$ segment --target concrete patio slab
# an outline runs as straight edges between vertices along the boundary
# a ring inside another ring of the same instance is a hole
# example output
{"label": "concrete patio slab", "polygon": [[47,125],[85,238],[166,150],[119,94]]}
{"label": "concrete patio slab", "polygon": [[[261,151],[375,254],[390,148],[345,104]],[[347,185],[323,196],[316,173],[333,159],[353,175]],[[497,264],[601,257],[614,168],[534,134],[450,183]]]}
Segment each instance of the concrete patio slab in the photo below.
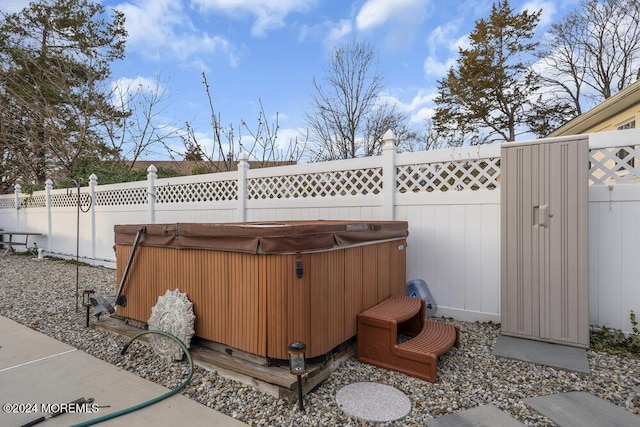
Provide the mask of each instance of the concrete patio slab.
{"label": "concrete patio slab", "polygon": [[605,400],[585,392],[568,392],[524,399],[524,402],[540,413],[551,419],[555,423],[562,427],[623,427],[640,426],[640,416],[635,415]]}
{"label": "concrete patio slab", "polygon": [[439,417],[427,422],[427,427],[511,427],[524,426],[518,421],[499,409],[492,405],[488,404]]}
{"label": "concrete patio slab", "polygon": [[33,330],[5,317],[0,316],[0,346],[0,371],[5,368],[28,362],[33,361],[69,351],[75,351],[75,348]]}
{"label": "concrete patio slab", "polygon": [[585,349],[574,347],[501,335],[497,339],[493,352],[495,356],[518,360],[552,367],[560,369],[585,373],[590,373],[590,368]]}
{"label": "concrete patio slab", "polygon": [[[54,406],[71,402],[82,397],[95,399],[94,404],[109,406],[90,412],[67,413],[46,420],[46,427],[67,426],[86,421],[133,406],[166,393],[168,389],[73,348],[57,342],[46,336],[0,316],[0,360],[3,366],[0,370],[0,403],[4,405],[0,415],[0,426],[19,426],[45,415],[42,411],[49,405]],[[121,425],[134,426],[197,425],[226,426],[233,427],[245,424],[178,394],[150,406],[105,422],[99,425],[112,426]],[[13,413],[7,410],[20,404],[24,405]]]}

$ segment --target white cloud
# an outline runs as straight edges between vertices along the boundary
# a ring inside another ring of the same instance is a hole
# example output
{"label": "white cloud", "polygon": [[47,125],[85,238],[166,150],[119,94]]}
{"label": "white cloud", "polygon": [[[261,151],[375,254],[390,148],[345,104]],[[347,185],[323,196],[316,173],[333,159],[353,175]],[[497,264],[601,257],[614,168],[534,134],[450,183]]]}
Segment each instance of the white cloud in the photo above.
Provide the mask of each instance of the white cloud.
{"label": "white cloud", "polygon": [[442,78],[446,75],[449,70],[455,63],[455,59],[451,56],[443,61],[437,57],[433,55],[428,55],[425,60],[423,66],[425,76],[440,78]]}
{"label": "white cloud", "polygon": [[432,30],[427,39],[427,44],[429,53],[425,59],[423,66],[425,76],[440,78],[444,77],[449,69],[454,65],[460,48],[468,47],[469,44],[468,35],[461,36],[457,35],[458,29],[461,23],[461,18],[439,26]]}
{"label": "white cloud", "polygon": [[[185,60],[194,56],[219,52],[228,52],[232,50],[230,43],[222,36],[212,35],[195,28],[191,20],[184,10],[180,0],[141,0],[135,3],[122,3],[115,7],[126,15],[125,25],[128,33],[127,47],[140,52],[145,56],[154,60],[166,55],[179,60]],[[237,63],[237,59],[230,59],[231,64]],[[197,64],[197,59],[190,62]]]}
{"label": "white cloud", "polygon": [[392,2],[387,0],[367,0],[360,10],[356,17],[356,25],[359,30],[369,30],[380,26],[392,20],[409,21],[420,20],[430,0],[396,0]]}
{"label": "white cloud", "polygon": [[462,19],[457,19],[438,26],[428,35],[427,42],[430,51],[434,52],[443,48],[450,52],[457,52],[458,48],[467,40],[468,35],[458,36],[458,29],[462,23]]}
{"label": "white cloud", "polygon": [[301,146],[304,142],[306,129],[301,127],[299,128],[280,128],[278,131],[277,146],[278,150],[286,151],[297,141]]}
{"label": "white cloud", "polygon": [[189,68],[196,69],[206,73],[210,73],[211,69],[207,62],[201,58],[197,58],[193,60],[188,63]]}
{"label": "white cloud", "polygon": [[336,23],[331,23],[327,24],[330,26],[328,33],[323,42],[324,48],[330,51],[336,46],[341,43],[342,40],[352,32],[352,25],[351,21],[347,20],[342,20]]}
{"label": "white cloud", "polygon": [[422,125],[426,119],[431,117],[434,111],[433,102],[434,99],[438,94],[428,89],[418,89],[409,102],[404,102],[396,96],[386,93],[382,94],[379,98],[378,102],[385,102],[395,106],[401,111],[408,115],[410,124],[417,125]]}
{"label": "white cloud", "polygon": [[155,78],[150,78],[139,76],[132,78],[124,77],[112,82],[112,89],[117,92],[123,94],[135,91],[140,91],[150,93],[157,93],[162,91],[162,87]]}
{"label": "white cloud", "polygon": [[437,94],[427,90],[421,88],[413,98],[411,102],[407,105],[408,111],[414,111],[423,106],[427,104],[431,104],[436,96]]}
{"label": "white cloud", "polygon": [[354,32],[353,23],[350,19],[342,19],[338,21],[332,21],[328,20],[311,25],[305,24],[297,26],[298,36],[298,42],[301,43],[308,41],[314,42],[320,41],[325,51],[330,52],[337,46],[343,44],[344,39]]}
{"label": "white cloud", "polygon": [[420,125],[424,125],[427,120],[433,117],[435,112],[435,108],[431,107],[423,107],[415,111],[410,115],[409,120],[411,124]]}
{"label": "white cloud", "polygon": [[258,37],[262,37],[270,30],[283,27],[285,18],[292,13],[305,13],[312,9],[316,4],[318,0],[194,0],[193,3],[200,6],[204,10],[218,12],[235,17],[240,17],[247,14],[254,17],[255,21],[251,29],[251,35]]}
{"label": "white cloud", "polygon": [[131,108],[130,103],[138,93],[144,93],[154,95],[162,94],[167,89],[159,83],[157,78],[150,78],[139,76],[133,78],[123,77],[111,82],[111,87],[112,91],[111,96],[111,104],[117,108],[125,110]]}

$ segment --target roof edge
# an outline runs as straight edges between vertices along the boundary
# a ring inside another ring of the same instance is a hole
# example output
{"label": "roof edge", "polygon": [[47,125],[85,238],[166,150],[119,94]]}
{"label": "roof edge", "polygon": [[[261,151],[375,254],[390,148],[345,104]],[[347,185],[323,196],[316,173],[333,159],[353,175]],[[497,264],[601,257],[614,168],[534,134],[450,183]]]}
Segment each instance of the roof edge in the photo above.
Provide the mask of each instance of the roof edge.
{"label": "roof edge", "polygon": [[[602,102],[591,109],[570,121],[547,135],[547,137],[553,137],[567,135],[573,135],[583,133],[585,130],[603,122],[619,112],[636,104],[640,103],[640,79]],[[610,108],[616,107],[615,113],[610,113]]]}

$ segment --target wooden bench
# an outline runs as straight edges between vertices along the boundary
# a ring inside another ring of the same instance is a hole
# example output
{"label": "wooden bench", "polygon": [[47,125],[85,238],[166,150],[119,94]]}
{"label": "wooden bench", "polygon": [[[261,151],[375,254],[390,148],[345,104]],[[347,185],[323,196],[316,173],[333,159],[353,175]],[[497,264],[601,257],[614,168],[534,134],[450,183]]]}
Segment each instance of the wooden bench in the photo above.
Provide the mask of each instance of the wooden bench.
{"label": "wooden bench", "polygon": [[[455,346],[459,347],[459,326],[447,323],[425,319],[426,305],[424,300],[407,296],[392,296],[379,304],[358,314],[357,349],[357,359],[361,362],[400,372],[432,382],[436,382],[437,368],[437,358]],[[399,334],[412,337],[409,341],[398,343]]]}

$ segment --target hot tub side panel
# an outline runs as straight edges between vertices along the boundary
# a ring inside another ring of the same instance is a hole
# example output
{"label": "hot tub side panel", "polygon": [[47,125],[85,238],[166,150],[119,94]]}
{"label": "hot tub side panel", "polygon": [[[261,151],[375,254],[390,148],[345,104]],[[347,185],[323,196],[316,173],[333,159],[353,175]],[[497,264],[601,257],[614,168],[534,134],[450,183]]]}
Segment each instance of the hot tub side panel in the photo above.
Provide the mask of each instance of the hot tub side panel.
{"label": "hot tub side panel", "polygon": [[[127,296],[127,307],[116,307],[119,315],[146,323],[151,315],[151,311],[158,298],[168,290],[178,289],[186,294],[192,303],[196,319],[194,328],[197,336],[261,356],[266,356],[266,282],[265,278],[260,275],[260,257],[256,255],[232,252],[192,250],[181,250],[153,247],[139,247],[136,256],[136,267],[132,266],[123,294]],[[125,264],[131,247],[117,245],[116,250],[118,280],[122,274],[120,266]]]}
{"label": "hot tub side panel", "polygon": [[406,279],[406,241],[402,239],[329,251],[301,254],[303,269],[303,278],[295,278],[295,256],[291,255],[280,263],[268,262],[267,307],[267,355],[280,360],[288,358],[286,348],[290,342],[299,340],[307,343],[307,357],[321,356],[357,334],[357,314],[373,306],[394,294],[404,294]]}
{"label": "hot tub side panel", "polygon": [[359,250],[348,258],[349,264],[345,271],[345,331],[349,339],[357,333],[357,314],[379,303],[391,295],[404,294],[406,279],[406,241],[403,239],[352,248]]}
{"label": "hot tub side panel", "polygon": [[[179,288],[179,273],[175,268],[178,254],[171,248],[165,248],[139,247],[133,260],[126,283],[123,288],[122,293],[126,298],[126,307],[117,306],[116,311],[120,315],[143,322],[147,322],[151,315],[151,308],[157,303],[157,298],[168,290]],[[131,250],[131,246],[116,245],[116,289],[119,284]]]}
{"label": "hot tub side panel", "polygon": [[[405,239],[401,239],[326,251],[297,254],[251,254],[232,252],[139,246],[124,292],[127,297],[127,307],[117,307],[119,315],[144,322],[148,320],[158,297],[168,290],[178,289],[186,293],[194,305],[196,335],[206,339],[261,356],[282,359],[287,359],[286,348],[291,341],[300,340],[308,344],[307,357],[314,357],[324,354],[356,334],[357,314],[378,303],[393,294],[403,294],[406,280]],[[116,245],[117,269],[118,280],[127,261],[131,246]],[[302,260],[303,278],[295,277],[296,259],[299,255]]]}

